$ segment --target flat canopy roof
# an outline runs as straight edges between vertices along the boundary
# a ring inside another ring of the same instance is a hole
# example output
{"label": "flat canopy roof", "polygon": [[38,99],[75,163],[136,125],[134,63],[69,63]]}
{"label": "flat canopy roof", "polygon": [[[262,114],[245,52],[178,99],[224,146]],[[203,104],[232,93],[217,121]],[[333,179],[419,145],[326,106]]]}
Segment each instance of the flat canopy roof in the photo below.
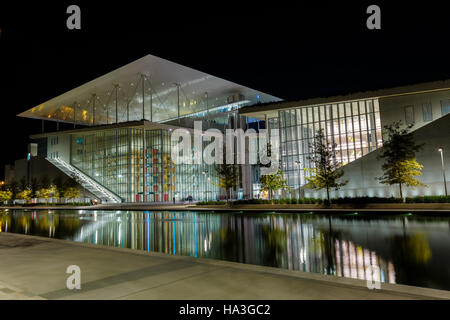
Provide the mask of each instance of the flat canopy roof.
{"label": "flat canopy roof", "polygon": [[[245,104],[253,104],[259,102],[267,102],[280,101],[281,99],[258,91],[152,55],[148,55],[54,98],[17,115],[23,117],[57,121],[87,125],[98,125],[141,120],[146,119],[155,122],[162,122],[178,117],[178,102],[180,106],[180,116],[184,116],[233,104],[239,107]],[[229,96],[235,96],[230,101]]]}
{"label": "flat canopy roof", "polygon": [[278,111],[282,110],[336,103],[348,102],[367,99],[383,98],[406,95],[440,91],[450,90],[450,80],[431,82],[378,90],[324,98],[315,98],[303,100],[271,102],[245,106],[240,109],[239,113],[243,115],[253,117],[259,119],[278,117]]}

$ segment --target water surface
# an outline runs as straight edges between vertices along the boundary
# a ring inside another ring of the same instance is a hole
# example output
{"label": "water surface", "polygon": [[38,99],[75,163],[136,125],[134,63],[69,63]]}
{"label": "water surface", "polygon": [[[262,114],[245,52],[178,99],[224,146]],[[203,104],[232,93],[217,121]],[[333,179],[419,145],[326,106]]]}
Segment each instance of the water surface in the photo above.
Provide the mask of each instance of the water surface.
{"label": "water surface", "polygon": [[181,255],[211,258],[260,265],[361,279],[376,279],[386,283],[395,283],[440,289],[450,290],[450,217],[429,217],[418,215],[372,216],[352,214],[338,215],[260,213],[262,214],[228,213],[112,211],[54,210],[0,210],[0,232],[10,232],[71,240],[88,243]]}

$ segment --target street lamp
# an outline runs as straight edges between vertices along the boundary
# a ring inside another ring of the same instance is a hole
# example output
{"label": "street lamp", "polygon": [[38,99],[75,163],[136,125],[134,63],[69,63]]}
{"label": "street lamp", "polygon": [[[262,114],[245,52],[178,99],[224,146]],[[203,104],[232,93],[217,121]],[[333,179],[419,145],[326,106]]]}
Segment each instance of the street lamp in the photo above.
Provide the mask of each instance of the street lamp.
{"label": "street lamp", "polygon": [[441,157],[441,161],[443,176],[444,182],[445,194],[446,198],[448,195],[446,181],[445,170],[443,154],[443,149],[441,146],[438,150],[440,153]]}

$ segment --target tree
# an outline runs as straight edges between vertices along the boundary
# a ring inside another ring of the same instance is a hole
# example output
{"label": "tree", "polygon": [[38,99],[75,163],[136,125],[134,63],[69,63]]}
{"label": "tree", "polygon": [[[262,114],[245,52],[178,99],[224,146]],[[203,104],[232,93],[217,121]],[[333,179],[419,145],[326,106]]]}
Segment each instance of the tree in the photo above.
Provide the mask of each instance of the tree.
{"label": "tree", "polygon": [[16,198],[19,199],[28,200],[26,201],[31,200],[31,196],[32,192],[30,189],[26,189],[22,191],[17,194]]}
{"label": "tree", "polygon": [[19,186],[16,180],[12,180],[6,187],[6,190],[10,191],[12,194],[11,198],[14,199],[15,199],[17,194],[19,191]]}
{"label": "tree", "polygon": [[43,175],[40,180],[40,188],[49,189],[51,186],[51,182],[48,176],[49,175]]}
{"label": "tree", "polygon": [[70,199],[77,198],[81,196],[81,190],[79,188],[75,187],[67,187],[64,191],[64,197]]}
{"label": "tree", "polygon": [[54,195],[58,198],[60,198],[64,191],[65,183],[61,175],[58,175],[58,176],[54,178],[52,182],[53,182],[53,186],[55,187],[56,195]]}
{"label": "tree", "polygon": [[33,177],[31,180],[30,186],[29,187],[31,191],[31,197],[34,198],[36,197],[38,190],[39,192],[40,187],[40,183],[37,178]]}
{"label": "tree", "polygon": [[232,164],[215,164],[215,170],[219,178],[218,186],[225,190],[227,203],[231,197],[231,190],[236,188],[239,184],[239,169],[238,165]]}
{"label": "tree", "polygon": [[264,175],[260,177],[261,190],[266,191],[269,193],[269,198],[273,205],[273,195],[274,191],[277,191],[283,189],[290,189],[283,177],[283,171],[279,169],[278,169],[276,173],[271,175]]}
{"label": "tree", "polygon": [[403,197],[403,193],[402,186],[404,185],[408,187],[426,186],[424,183],[414,178],[422,175],[423,166],[418,163],[415,158],[414,159],[410,159],[396,162],[387,166],[383,166],[384,174],[380,179],[379,177],[380,183],[385,184],[391,185],[398,184],[399,186],[400,196],[403,200],[404,203],[407,200]]}
{"label": "tree", "polygon": [[406,200],[403,196],[403,185],[409,187],[424,186],[426,185],[414,178],[421,175],[423,166],[416,161],[416,152],[420,151],[423,147],[423,144],[416,144],[410,131],[413,125],[410,125],[405,128],[401,129],[402,123],[398,121],[384,127],[384,132],[386,137],[381,154],[378,158],[380,159],[384,159],[384,163],[382,166],[383,176],[378,178],[382,184],[394,185],[399,184],[400,197],[406,202]]}
{"label": "tree", "polygon": [[0,190],[0,202],[3,203],[3,202],[11,200],[12,196],[13,195],[11,191],[6,190],[2,190],[1,192]]}
{"label": "tree", "polygon": [[21,191],[23,191],[30,188],[29,184],[28,184],[26,179],[24,175],[20,180],[19,184],[18,185],[18,189]]}
{"label": "tree", "polygon": [[307,157],[313,163],[313,168],[305,169],[310,172],[310,176],[306,178],[307,182],[306,187],[312,189],[319,190],[326,189],[327,195],[327,203],[331,204],[330,195],[330,189],[338,190],[342,187],[346,185],[349,181],[337,182],[344,175],[344,171],[341,169],[341,163],[336,160],[336,149],[337,145],[334,143],[330,145],[327,142],[322,129],[316,134],[314,143],[309,145],[312,150],[312,155]]}
{"label": "tree", "polygon": [[39,196],[42,198],[46,199],[47,204],[48,203],[48,199],[52,197],[57,196],[57,191],[55,187],[53,186],[48,187],[50,188],[41,188],[39,192]]}

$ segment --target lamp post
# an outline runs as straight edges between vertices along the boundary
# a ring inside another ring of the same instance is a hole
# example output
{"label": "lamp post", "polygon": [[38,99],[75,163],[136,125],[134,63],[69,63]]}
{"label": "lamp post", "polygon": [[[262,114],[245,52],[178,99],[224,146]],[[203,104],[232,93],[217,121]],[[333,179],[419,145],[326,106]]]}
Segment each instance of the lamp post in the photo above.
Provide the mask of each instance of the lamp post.
{"label": "lamp post", "polygon": [[440,153],[441,157],[441,161],[443,176],[444,182],[445,196],[448,196],[446,181],[445,170],[443,154],[443,149],[441,146],[438,150]]}

